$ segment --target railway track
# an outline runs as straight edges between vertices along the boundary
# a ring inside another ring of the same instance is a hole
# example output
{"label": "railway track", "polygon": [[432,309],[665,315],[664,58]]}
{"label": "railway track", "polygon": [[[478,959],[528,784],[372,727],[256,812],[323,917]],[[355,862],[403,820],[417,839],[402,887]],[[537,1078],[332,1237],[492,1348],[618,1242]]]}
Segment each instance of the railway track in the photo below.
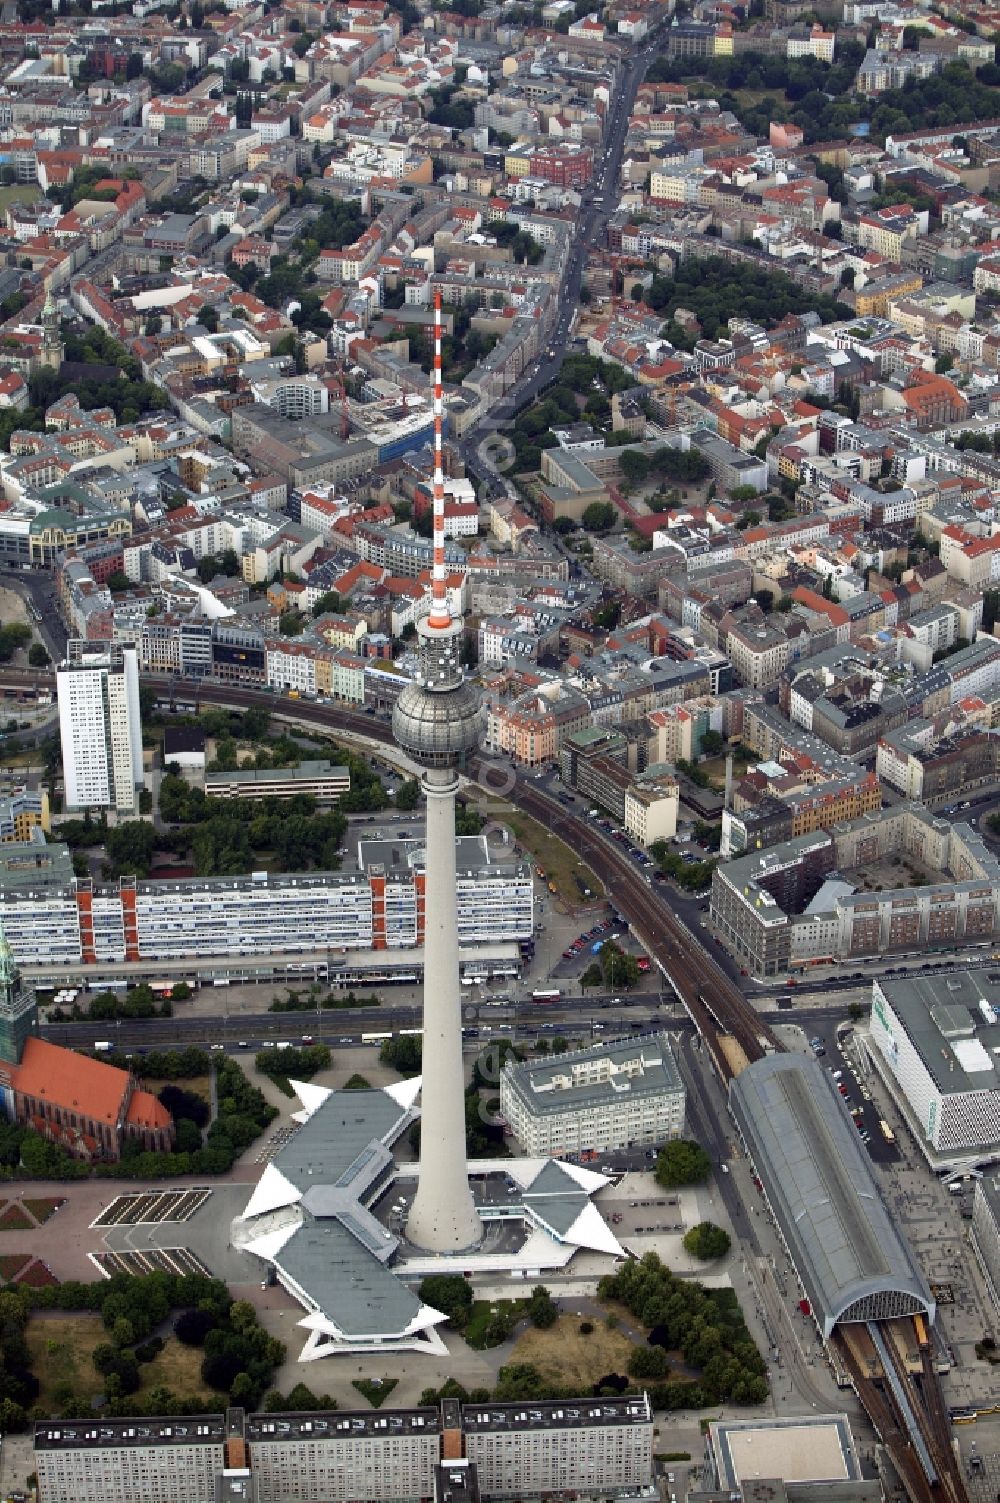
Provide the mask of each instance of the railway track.
{"label": "railway track", "polygon": [[[867,1326],[856,1324],[838,1326],[830,1340],[852,1382],[859,1399],[889,1455],[911,1503],[969,1503],[964,1478],[953,1446],[951,1427],[920,1318],[881,1321]],[[919,1351],[920,1371],[912,1372],[907,1361],[907,1352]]]}

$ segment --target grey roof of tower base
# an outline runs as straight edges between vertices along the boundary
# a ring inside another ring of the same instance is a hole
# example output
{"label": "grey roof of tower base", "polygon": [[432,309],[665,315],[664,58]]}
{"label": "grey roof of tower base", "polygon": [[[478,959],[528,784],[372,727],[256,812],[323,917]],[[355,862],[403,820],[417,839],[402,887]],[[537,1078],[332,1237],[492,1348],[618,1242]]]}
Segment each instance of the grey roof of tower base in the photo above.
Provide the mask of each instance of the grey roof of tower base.
{"label": "grey roof of tower base", "polygon": [[565,1170],[557,1161],[548,1161],[528,1187],[521,1192],[522,1204],[537,1215],[557,1236],[565,1236],[589,1204],[589,1195]]}
{"label": "grey roof of tower base", "polygon": [[773,1054],[745,1068],[729,1086],[732,1108],[804,1287],[827,1335],[855,1302],[869,1295],[896,1292],[913,1298],[933,1320],[936,1306],[914,1256],[891,1220],[872,1173],[870,1160],[830,1075],[817,1061],[793,1054]]}
{"label": "grey roof of tower base", "polygon": [[325,1316],[348,1337],[364,1337],[381,1333],[393,1337],[406,1330],[422,1308],[422,1302],[393,1272],[364,1250],[345,1227],[336,1220],[321,1223],[307,1222],[289,1239],[276,1258],[277,1265],[308,1294]]}
{"label": "grey roof of tower base", "polygon": [[399,1243],[366,1209],[365,1199],[394,1163],[388,1150],[416,1115],[381,1089],[333,1092],[274,1156],[273,1165],[302,1194],[301,1207],[307,1218],[273,1259],[345,1336],[397,1335],[407,1329],[423,1304],[387,1267]]}

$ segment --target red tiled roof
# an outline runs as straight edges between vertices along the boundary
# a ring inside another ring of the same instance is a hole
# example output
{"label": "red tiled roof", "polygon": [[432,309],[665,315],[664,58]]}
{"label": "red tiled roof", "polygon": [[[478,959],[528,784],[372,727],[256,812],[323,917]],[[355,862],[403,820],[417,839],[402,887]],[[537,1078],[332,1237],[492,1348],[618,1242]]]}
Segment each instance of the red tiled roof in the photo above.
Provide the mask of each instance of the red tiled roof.
{"label": "red tiled roof", "polygon": [[126,1117],[126,1124],[135,1127],[149,1129],[164,1129],[172,1126],[172,1118],[170,1113],[152,1093],[136,1089],[130,1100]]}
{"label": "red tiled roof", "polygon": [[21,1062],[14,1073],[14,1089],[21,1094],[73,1110],[99,1121],[115,1124],[121,1112],[129,1082],[128,1072],[37,1038],[30,1038],[26,1041]]}

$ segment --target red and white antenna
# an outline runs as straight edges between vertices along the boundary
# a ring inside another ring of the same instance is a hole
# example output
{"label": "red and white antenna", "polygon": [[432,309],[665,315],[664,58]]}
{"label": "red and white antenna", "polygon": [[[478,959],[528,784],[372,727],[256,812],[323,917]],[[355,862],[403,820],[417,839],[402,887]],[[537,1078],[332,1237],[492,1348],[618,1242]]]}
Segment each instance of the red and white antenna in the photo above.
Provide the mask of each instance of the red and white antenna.
{"label": "red and white antenna", "polygon": [[444,483],[442,461],[442,424],[443,418],[441,328],[441,295],[439,287],[434,294],[434,388],[433,400],[434,432],[433,522],[433,551],[432,602],[427,624],[433,629],[442,630],[451,627],[451,618],[445,572],[444,507]]}

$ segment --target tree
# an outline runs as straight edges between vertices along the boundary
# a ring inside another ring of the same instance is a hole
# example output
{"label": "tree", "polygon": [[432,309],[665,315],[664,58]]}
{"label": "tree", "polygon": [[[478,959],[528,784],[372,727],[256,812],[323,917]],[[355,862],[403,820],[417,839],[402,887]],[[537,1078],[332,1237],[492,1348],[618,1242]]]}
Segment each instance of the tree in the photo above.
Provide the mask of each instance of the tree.
{"label": "tree", "polygon": [[212,306],[205,304],[198,311],[196,315],[196,321],[202,325],[209,333],[217,333],[219,326],[219,316],[217,310]]}
{"label": "tree", "polygon": [[113,593],[124,591],[132,588],[132,583],[128,576],[121,570],[114,570],[107,577],[106,584],[108,589]]}
{"label": "tree", "polygon": [[703,733],[701,740],[701,751],[703,755],[710,757],[718,756],[723,751],[725,744],[723,736],[719,732],[709,729]]}
{"label": "tree", "polygon": [[642,452],[636,449],[624,449],[619,458],[619,463],[622,474],[629,484],[640,484],[647,479],[650,468],[650,461]]}
{"label": "tree", "polygon": [[405,780],[400,786],[395,796],[395,803],[398,810],[413,811],[418,808],[420,799],[420,783],[415,777]]}
{"label": "tree", "polygon": [[609,531],[614,525],[616,514],[614,506],[609,502],[594,501],[585,508],[581,518],[582,526],[588,531],[603,533]]}
{"label": "tree", "polygon": [[637,984],[640,974],[636,957],[628,954],[612,939],[602,945],[598,955],[603,981],[606,987],[613,990],[618,988],[627,989]]}
{"label": "tree", "polygon": [[326,592],[313,604],[312,611],[315,618],[325,614],[339,614],[341,610],[341,601],[337,592],[332,590]]}
{"label": "tree", "polygon": [[534,1286],[527,1308],[528,1317],[534,1326],[540,1329],[550,1328],[556,1321],[558,1317],[558,1309],[548,1289],[543,1285]]}
{"label": "tree", "polygon": [[109,874],[113,876],[123,875],[148,876],[156,841],[156,834],[152,825],[144,821],[133,820],[121,823],[108,831],[105,842]]}
{"label": "tree", "polygon": [[641,1379],[660,1379],[665,1377],[669,1370],[669,1362],[665,1351],[659,1345],[635,1345],[629,1355],[628,1368],[630,1376]]}
{"label": "tree", "polygon": [[390,1066],[403,1076],[410,1077],[419,1074],[422,1066],[422,1047],[420,1037],[405,1033],[386,1040],[382,1043],[379,1055],[380,1063]]}
{"label": "tree", "polygon": [[44,668],[50,665],[51,660],[49,654],[44,646],[40,643],[33,643],[29,649],[28,654],[28,660],[29,666],[37,668]]}
{"label": "tree", "polygon": [[472,1288],[460,1274],[437,1274],[427,1276],[419,1285],[419,1297],[423,1303],[445,1315],[457,1329],[462,1329],[468,1321],[473,1302]]}
{"label": "tree", "polygon": [[0,661],[9,661],[17,650],[27,647],[31,640],[32,633],[29,627],[21,623],[14,622],[3,626],[0,630]]}
{"label": "tree", "polygon": [[665,1145],[658,1154],[655,1170],[655,1177],[658,1184],[668,1188],[700,1183],[707,1179],[712,1167],[709,1156],[699,1144],[691,1140],[677,1139]]}
{"label": "tree", "polygon": [[694,1257],[706,1261],[722,1257],[730,1250],[731,1242],[728,1233],[721,1227],[706,1221],[693,1226],[684,1236],[683,1245],[686,1251]]}

